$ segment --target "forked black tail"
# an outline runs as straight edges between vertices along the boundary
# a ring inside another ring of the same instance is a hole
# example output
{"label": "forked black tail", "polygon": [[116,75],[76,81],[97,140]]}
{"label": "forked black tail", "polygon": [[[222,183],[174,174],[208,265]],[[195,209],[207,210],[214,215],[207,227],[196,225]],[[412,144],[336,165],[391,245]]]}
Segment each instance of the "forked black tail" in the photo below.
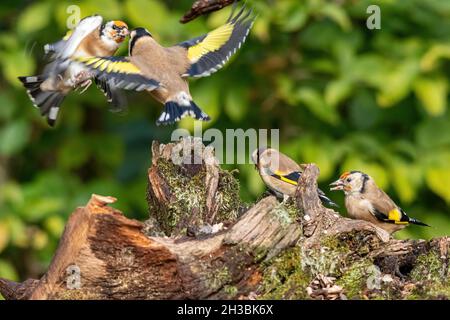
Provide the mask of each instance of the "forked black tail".
{"label": "forked black tail", "polygon": [[331,206],[338,208],[340,207],[329,198],[326,196],[324,192],[320,189],[318,189],[318,194],[321,201],[324,205]]}
{"label": "forked black tail", "polygon": [[410,218],[409,216],[409,223],[412,224],[423,226],[431,227],[429,226],[431,225],[426,224],[419,220],[414,218]]}
{"label": "forked black tail", "polygon": [[157,121],[157,125],[164,124],[164,125],[168,124],[172,124],[178,121],[182,118],[189,115],[190,116],[197,120],[206,121],[210,120],[210,117],[205,113],[192,101],[190,101],[190,105],[187,106],[181,105],[173,101],[167,101],[164,106],[164,110],[159,117]]}
{"label": "forked black tail", "polygon": [[19,79],[22,83],[26,89],[29,96],[32,102],[35,107],[39,108],[41,115],[45,116],[49,125],[53,127],[57,118],[60,106],[66,95],[56,91],[42,91],[40,86],[45,79],[42,75],[37,75],[37,76],[19,77]]}

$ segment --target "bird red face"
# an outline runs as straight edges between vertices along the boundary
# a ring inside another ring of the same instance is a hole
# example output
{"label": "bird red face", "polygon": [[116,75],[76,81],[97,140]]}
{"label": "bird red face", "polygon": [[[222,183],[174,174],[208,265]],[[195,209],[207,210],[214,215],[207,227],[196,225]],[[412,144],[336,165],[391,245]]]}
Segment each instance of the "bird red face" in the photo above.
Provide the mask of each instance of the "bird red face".
{"label": "bird red face", "polygon": [[125,22],[121,21],[117,20],[119,21],[111,21],[111,27],[109,31],[109,35],[116,43],[120,43],[124,41],[125,39],[129,34],[128,26]]}
{"label": "bird red face", "polygon": [[338,190],[342,190],[346,193],[350,193],[363,190],[364,184],[369,178],[369,176],[359,171],[353,171],[351,172],[345,172],[341,175],[339,179],[334,182],[330,184],[330,190],[333,191]]}

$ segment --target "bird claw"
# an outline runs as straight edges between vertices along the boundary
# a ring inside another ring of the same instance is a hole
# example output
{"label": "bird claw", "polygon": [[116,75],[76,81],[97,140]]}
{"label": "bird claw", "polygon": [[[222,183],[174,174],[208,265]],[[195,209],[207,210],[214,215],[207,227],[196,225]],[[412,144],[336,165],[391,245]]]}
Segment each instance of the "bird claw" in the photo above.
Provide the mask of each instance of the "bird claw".
{"label": "bird claw", "polygon": [[90,74],[87,72],[82,72],[78,73],[78,74],[70,80],[71,84],[75,91],[81,89],[80,94],[84,93],[89,87],[92,83],[92,81],[90,78]]}
{"label": "bird claw", "polygon": [[82,90],[78,93],[80,94],[84,93],[91,85],[92,84],[92,80],[90,79],[87,80],[78,85],[77,89],[82,88]]}
{"label": "bird claw", "polygon": [[282,203],[283,205],[287,203],[287,202],[290,198],[288,195],[284,194],[283,197]]}

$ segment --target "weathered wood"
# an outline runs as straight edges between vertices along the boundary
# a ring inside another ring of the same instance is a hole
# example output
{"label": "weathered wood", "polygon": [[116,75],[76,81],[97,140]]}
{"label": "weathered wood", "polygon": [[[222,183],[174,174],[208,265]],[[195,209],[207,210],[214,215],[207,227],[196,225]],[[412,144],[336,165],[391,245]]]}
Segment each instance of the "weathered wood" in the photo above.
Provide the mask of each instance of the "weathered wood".
{"label": "weathered wood", "polygon": [[371,232],[378,237],[381,241],[385,242],[389,241],[390,237],[388,233],[372,224],[361,220],[354,220],[342,217],[333,210],[323,207],[319,198],[317,191],[317,180],[319,173],[319,169],[314,165],[307,165],[304,169],[304,174],[300,177],[298,187],[296,192],[297,206],[302,213],[301,218],[304,236],[309,239],[307,241],[308,245],[318,244],[323,236],[334,236],[339,234],[357,230]]}
{"label": "weathered wood", "polygon": [[[106,206],[112,199],[94,195],[86,207],[77,209],[69,220],[57,251],[48,271],[39,282],[27,282],[21,285],[4,281],[0,285],[0,291],[6,298],[55,299],[189,299],[226,298],[232,295],[246,295],[257,288],[259,275],[258,266],[260,260],[273,255],[296,242],[300,234],[298,226],[293,225],[285,226],[274,217],[272,211],[278,204],[274,197],[269,197],[262,200],[246,213],[239,222],[226,232],[219,233],[199,239],[185,237],[176,239],[148,237],[142,232],[143,224],[125,217],[113,208]],[[77,266],[80,270],[80,288],[71,289],[67,288],[67,269],[71,266]],[[32,291],[24,295],[23,291]]]}
{"label": "weathered wood", "polygon": [[230,225],[235,221],[241,210],[239,195],[239,186],[234,180],[230,181],[231,174],[220,169],[212,147],[205,147],[200,139],[188,137],[177,143],[170,143],[165,145],[154,142],[152,146],[152,165],[148,172],[148,181],[147,198],[149,207],[150,217],[155,220],[160,230],[169,236],[185,235],[187,229],[196,231],[206,225],[212,225],[220,223]]}
{"label": "weathered wood", "polygon": [[196,0],[193,4],[191,8],[180,20],[181,23],[186,23],[195,19],[200,16],[219,10],[235,2],[240,0]]}

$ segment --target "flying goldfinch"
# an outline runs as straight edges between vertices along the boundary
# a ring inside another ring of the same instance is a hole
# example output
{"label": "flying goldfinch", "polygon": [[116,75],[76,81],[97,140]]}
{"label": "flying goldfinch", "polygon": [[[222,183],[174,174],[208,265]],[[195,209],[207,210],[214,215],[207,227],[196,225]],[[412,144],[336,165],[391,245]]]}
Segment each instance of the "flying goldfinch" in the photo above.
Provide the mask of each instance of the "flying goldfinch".
{"label": "flying goldfinch", "polygon": [[[284,202],[289,197],[293,197],[296,191],[299,179],[303,171],[301,166],[287,156],[272,148],[261,147],[252,153],[252,160],[257,168],[262,179],[271,191],[279,198],[283,198]],[[332,200],[328,198],[322,190],[318,189],[319,197],[324,204],[337,207],[337,205]]]}
{"label": "flying goldfinch", "polygon": [[[82,19],[76,27],[61,40],[52,44],[47,44],[44,48],[45,52],[51,56],[52,62],[46,65],[42,74],[34,76],[19,77],[33,103],[40,111],[41,115],[45,116],[49,125],[53,126],[56,120],[62,102],[67,94],[74,89],[81,88],[87,89],[92,82],[92,75],[89,70],[81,65],[71,65],[67,59],[93,55],[104,56],[109,56],[114,54],[129,33],[127,25],[121,21],[110,21],[102,25],[103,20],[101,16],[96,15]],[[104,93],[109,101],[116,105],[123,103],[117,90],[112,87],[110,83],[104,80],[95,79],[98,86]]]}
{"label": "flying goldfinch", "polygon": [[208,76],[220,69],[241,46],[248,34],[254,20],[251,16],[251,10],[246,12],[243,7],[235,16],[231,15],[226,24],[206,34],[170,47],[162,47],[145,28],[137,28],[130,33],[129,56],[125,57],[84,57],[71,59],[82,63],[93,71],[98,79],[112,82],[116,87],[131,90],[139,91],[146,90],[159,102],[164,104],[164,110],[157,120],[157,124],[171,124],[188,115],[196,119],[205,121],[211,119],[194,102],[189,90],[188,77],[201,77]]}
{"label": "flying goldfinch", "polygon": [[359,171],[344,172],[338,180],[330,184],[330,190],[343,190],[345,195],[345,203],[348,214],[351,218],[369,221],[391,234],[404,228],[410,224],[414,224],[424,226],[428,225],[416,219],[408,217],[402,209],[394,203],[392,199],[382,190],[378,187],[373,179],[368,175]]}

